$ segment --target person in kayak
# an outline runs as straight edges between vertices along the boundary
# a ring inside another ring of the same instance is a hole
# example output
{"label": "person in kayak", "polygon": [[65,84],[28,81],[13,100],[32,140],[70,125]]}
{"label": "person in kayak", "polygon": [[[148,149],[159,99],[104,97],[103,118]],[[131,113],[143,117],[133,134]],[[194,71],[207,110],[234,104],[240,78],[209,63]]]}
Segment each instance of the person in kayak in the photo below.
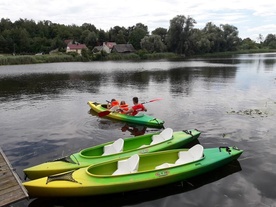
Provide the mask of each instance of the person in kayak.
{"label": "person in kayak", "polygon": [[117,105],[119,105],[119,101],[117,101],[117,100],[113,98],[112,100],[111,98],[111,101],[108,105],[108,109],[109,109]]}
{"label": "person in kayak", "polygon": [[124,113],[129,114],[131,115],[134,116],[139,112],[142,111],[147,111],[147,110],[144,106],[144,105],[139,103],[138,97],[133,97],[133,102],[134,106],[132,106],[129,110]]}
{"label": "person in kayak", "polygon": [[122,100],[120,103],[120,107],[119,111],[124,114],[128,111],[129,107],[128,108],[128,104],[126,104],[126,102]]}

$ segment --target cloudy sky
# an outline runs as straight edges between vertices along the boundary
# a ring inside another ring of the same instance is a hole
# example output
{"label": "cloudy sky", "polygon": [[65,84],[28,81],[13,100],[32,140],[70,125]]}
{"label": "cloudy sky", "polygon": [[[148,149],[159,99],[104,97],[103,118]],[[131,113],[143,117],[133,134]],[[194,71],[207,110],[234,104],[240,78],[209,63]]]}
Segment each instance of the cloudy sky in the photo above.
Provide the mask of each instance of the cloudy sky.
{"label": "cloudy sky", "polygon": [[13,22],[21,18],[30,20],[39,21],[48,20],[54,23],[69,25],[74,24],[80,26],[84,23],[90,23],[96,26],[97,29],[102,29],[106,31],[115,26],[127,27],[135,25],[137,23],[141,23],[148,26],[149,32],[159,27],[169,29],[170,20],[179,15],[189,16],[196,20],[197,23],[195,27],[201,29],[210,21],[218,26],[221,24],[229,24],[237,27],[239,32],[239,37],[244,38],[249,37],[256,42],[260,33],[265,38],[267,34],[276,34],[276,5],[275,0],[213,0],[209,1],[205,0],[112,0],[78,0],[74,1],[70,0],[15,0],[11,1],[0,0],[0,17],[9,19]]}

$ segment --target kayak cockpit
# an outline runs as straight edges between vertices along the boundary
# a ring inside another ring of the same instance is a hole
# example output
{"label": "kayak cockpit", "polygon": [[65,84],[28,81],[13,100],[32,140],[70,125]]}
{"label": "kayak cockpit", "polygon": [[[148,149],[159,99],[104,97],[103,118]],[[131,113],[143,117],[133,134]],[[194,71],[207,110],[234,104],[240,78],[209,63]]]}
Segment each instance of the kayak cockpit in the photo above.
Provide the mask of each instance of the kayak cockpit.
{"label": "kayak cockpit", "polygon": [[125,139],[120,138],[113,142],[111,142],[101,145],[94,147],[88,148],[81,151],[80,154],[83,157],[88,157],[86,158],[97,156],[105,156],[122,153],[124,152],[136,150],[158,144],[169,140],[173,138],[173,130],[170,128],[165,128],[161,133],[149,134],[144,135],[139,137],[134,137],[129,139],[123,140]]}
{"label": "kayak cockpit", "polygon": [[97,165],[91,166],[87,169],[87,173],[93,176],[99,177],[106,176],[112,176],[136,173],[150,171],[158,170],[160,169],[173,167],[185,165],[194,162],[198,161],[204,158],[203,149],[202,145],[197,144],[191,148],[186,150],[172,150],[155,153],[153,157],[152,154],[147,154],[142,156],[136,155],[138,154],[133,155],[127,159],[117,160],[119,161],[113,161],[106,163],[102,163]]}

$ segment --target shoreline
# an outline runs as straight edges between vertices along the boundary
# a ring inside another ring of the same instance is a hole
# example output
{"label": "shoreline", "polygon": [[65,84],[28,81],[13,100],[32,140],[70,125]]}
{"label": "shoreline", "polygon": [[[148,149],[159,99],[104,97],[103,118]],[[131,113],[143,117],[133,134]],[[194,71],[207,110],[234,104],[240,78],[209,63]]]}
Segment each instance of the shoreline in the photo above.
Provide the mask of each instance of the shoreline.
{"label": "shoreline", "polygon": [[141,53],[118,54],[114,53],[106,55],[96,54],[88,58],[86,57],[79,56],[67,54],[53,54],[31,55],[0,55],[0,66],[9,65],[33,64],[45,63],[66,62],[78,62],[109,61],[132,61],[155,60],[160,60],[165,59],[174,61],[179,60],[183,60],[193,58],[221,57],[231,56],[233,55],[242,54],[265,53],[271,53],[276,52],[276,50],[262,49],[256,50],[247,50],[228,52],[211,53],[191,56],[185,57],[184,55],[180,55],[173,53],[145,53],[141,54]]}

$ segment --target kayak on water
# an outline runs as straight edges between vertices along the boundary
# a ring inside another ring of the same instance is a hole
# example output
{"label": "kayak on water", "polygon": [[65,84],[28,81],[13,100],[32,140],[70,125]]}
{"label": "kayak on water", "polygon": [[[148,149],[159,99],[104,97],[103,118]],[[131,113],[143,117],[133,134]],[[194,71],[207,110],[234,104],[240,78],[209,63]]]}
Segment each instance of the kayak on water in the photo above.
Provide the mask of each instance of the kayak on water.
{"label": "kayak on water", "polygon": [[160,132],[151,133],[138,136],[134,137],[122,138],[116,140],[112,142],[109,142],[81,150],[81,151],[53,161],[47,162],[27,168],[23,170],[27,178],[31,179],[35,179],[71,170],[73,170],[85,167],[99,163],[115,159],[128,157],[134,154],[144,154],[158,151],[162,150],[173,149],[181,147],[190,142],[196,139],[200,136],[201,132],[196,129],[186,130],[173,132],[172,128],[167,128]]}
{"label": "kayak on water", "polygon": [[54,197],[59,196],[63,197],[70,196],[88,196],[124,192],[142,189],[146,189],[188,179],[189,178],[205,173],[227,164],[232,161],[237,159],[244,152],[236,147],[221,147],[205,149],[198,144],[189,149],[176,149],[156,152],[145,154],[135,154],[127,158],[122,158],[92,165],[88,167],[70,171],[22,183],[31,197]]}
{"label": "kayak on water", "polygon": [[141,113],[136,114],[138,115],[133,116],[125,114],[116,111],[111,111],[107,109],[107,104],[104,104],[96,102],[88,101],[88,105],[90,106],[92,110],[99,114],[104,114],[104,117],[107,117],[113,119],[131,123],[143,125],[151,127],[159,128],[163,128],[165,123],[163,120]]}

